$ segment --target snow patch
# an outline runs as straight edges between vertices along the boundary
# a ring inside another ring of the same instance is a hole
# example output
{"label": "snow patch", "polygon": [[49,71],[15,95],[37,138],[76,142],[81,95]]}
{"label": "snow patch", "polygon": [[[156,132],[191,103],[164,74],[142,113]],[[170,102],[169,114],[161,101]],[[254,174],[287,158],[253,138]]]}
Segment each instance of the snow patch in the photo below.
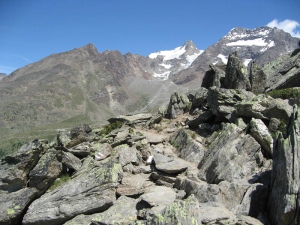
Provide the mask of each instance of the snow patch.
{"label": "snow patch", "polygon": [[159,64],[159,66],[162,66],[166,68],[167,69],[169,69],[173,66],[169,64],[167,64],[161,63],[163,64]]}
{"label": "snow patch", "polygon": [[169,60],[177,58],[179,59],[180,56],[186,52],[185,47],[186,46],[182,46],[178,47],[173,50],[160,51],[155,53],[151,53],[148,57],[153,59],[157,57],[158,56],[162,56],[164,57],[164,61],[167,60]]}
{"label": "snow patch", "polygon": [[153,77],[160,78],[163,80],[167,80],[169,76],[170,72],[171,71],[169,71],[159,74],[155,73],[154,72]]}
{"label": "snow patch", "polygon": [[199,53],[195,53],[192,55],[190,55],[186,56],[187,63],[184,65],[184,68],[188,68],[194,61],[194,60],[204,52],[205,51],[201,50],[200,51]]}
{"label": "snow patch", "polygon": [[226,46],[254,46],[252,45],[259,46],[265,46],[269,44],[267,43],[266,43],[264,39],[260,38],[256,38],[258,39],[248,40],[239,40],[235,42],[227,43]]}
{"label": "snow patch", "polygon": [[274,40],[273,42],[272,40],[269,44],[259,51],[263,52],[272,47],[275,46]]}
{"label": "snow patch", "polygon": [[245,59],[244,62],[243,62],[246,67],[248,67],[249,64],[252,59]]}
{"label": "snow patch", "polygon": [[228,60],[228,57],[225,56],[221,54],[220,53],[217,57],[221,59],[224,64],[227,64]]}

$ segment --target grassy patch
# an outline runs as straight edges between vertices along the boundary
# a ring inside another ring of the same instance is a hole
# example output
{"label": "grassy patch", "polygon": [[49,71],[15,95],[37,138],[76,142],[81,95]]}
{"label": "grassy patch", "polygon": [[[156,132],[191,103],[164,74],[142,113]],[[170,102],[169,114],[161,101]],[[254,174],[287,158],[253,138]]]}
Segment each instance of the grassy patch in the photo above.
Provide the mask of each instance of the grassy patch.
{"label": "grassy patch", "polygon": [[273,90],[267,93],[266,94],[274,98],[278,98],[287,99],[300,97],[300,90],[292,88],[285,88],[287,89]]}
{"label": "grassy patch", "polygon": [[70,179],[71,181],[71,178],[69,174],[62,174],[59,178],[58,177],[50,187],[49,190],[52,191],[56,188],[69,181]]}
{"label": "grassy patch", "polygon": [[124,122],[118,121],[115,122],[107,125],[106,125],[103,127],[99,134],[102,136],[104,136],[108,134],[112,131],[116,129],[118,129],[122,127],[123,123]]}

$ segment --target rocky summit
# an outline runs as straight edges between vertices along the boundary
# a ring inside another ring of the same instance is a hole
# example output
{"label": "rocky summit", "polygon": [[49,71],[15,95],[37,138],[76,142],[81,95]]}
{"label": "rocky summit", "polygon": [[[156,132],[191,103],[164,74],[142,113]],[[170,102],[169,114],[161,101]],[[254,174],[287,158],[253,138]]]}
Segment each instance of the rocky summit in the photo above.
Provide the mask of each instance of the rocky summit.
{"label": "rocky summit", "polygon": [[[44,224],[57,225],[61,224],[70,225],[80,224],[93,225],[131,224],[136,225],[164,224],[209,225],[218,224],[241,225],[288,225],[300,223],[299,199],[300,189],[299,143],[300,110],[294,95],[300,91],[294,88],[291,97],[281,92],[281,97],[275,97],[276,92],[265,94],[259,92],[267,87],[270,77],[263,78],[267,82],[251,82],[236,52],[229,56],[229,61],[222,76],[214,76],[214,72],[219,73],[223,70],[211,66],[213,76],[207,80],[206,86],[187,94],[175,92],[170,98],[167,109],[157,114],[142,113],[110,117],[107,125],[92,127],[83,123],[71,129],[61,129],[54,140],[36,139],[22,146],[15,152],[2,158],[0,170],[0,224],[40,225]],[[283,66],[277,70],[282,71],[287,65],[291,67],[299,61],[300,51],[296,50],[285,57],[291,61],[279,64]],[[251,73],[254,78],[264,70],[255,64]],[[282,83],[282,79],[272,79],[274,87]],[[296,67],[293,75],[298,76]],[[291,73],[287,79],[292,79]],[[283,89],[287,92],[291,89]]]}

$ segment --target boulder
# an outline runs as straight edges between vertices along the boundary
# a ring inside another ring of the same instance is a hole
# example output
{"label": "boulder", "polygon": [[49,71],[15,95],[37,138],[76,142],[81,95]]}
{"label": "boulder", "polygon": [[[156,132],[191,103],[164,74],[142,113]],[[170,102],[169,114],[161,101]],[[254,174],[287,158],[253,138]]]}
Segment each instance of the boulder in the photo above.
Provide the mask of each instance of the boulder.
{"label": "boulder", "polygon": [[249,75],[251,86],[251,91],[256,94],[263,93],[265,89],[267,80],[267,76],[266,75],[261,68],[257,65],[255,61],[252,61],[250,67],[250,75]]}
{"label": "boulder", "polygon": [[124,175],[122,181],[120,185],[118,185],[117,192],[117,194],[123,196],[121,195],[130,196],[135,196],[144,193],[144,188],[143,186],[145,182],[149,177],[149,175],[139,174],[133,175],[128,173],[124,173]]}
{"label": "boulder", "polygon": [[185,94],[178,94],[176,91],[175,93],[171,95],[169,104],[167,110],[167,118],[173,119],[177,117],[180,112],[187,112],[190,110],[191,104],[188,98]]}
{"label": "boulder", "polygon": [[95,151],[95,160],[97,160],[99,161],[104,159],[110,156],[111,156],[113,150],[111,145],[107,143],[99,143],[95,142],[97,143],[92,143],[91,145],[91,149],[94,153]]}
{"label": "boulder", "polygon": [[187,124],[190,128],[196,128],[201,124],[210,120],[213,118],[214,118],[214,114],[210,111],[204,111],[204,112],[200,114],[197,118],[188,121]]}
{"label": "boulder", "polygon": [[251,99],[246,99],[236,104],[235,105],[236,113],[241,116],[251,117],[261,119],[265,119],[269,120],[272,118],[276,118],[280,120],[281,120],[287,124],[291,115],[292,111],[292,106],[289,105],[287,101],[284,101],[280,99],[275,99],[270,96],[264,95],[265,94],[260,94]]}
{"label": "boulder", "polygon": [[32,203],[29,207],[23,219],[23,225],[32,224],[39,224],[43,223],[51,225],[54,224],[61,224],[80,214],[89,214],[102,212],[110,207],[116,200],[115,189],[117,186],[122,172],[121,165],[113,162],[114,161],[109,161],[100,167],[95,166],[91,163],[88,163],[89,166],[83,166],[84,171],[76,176],[66,183],[58,187],[51,192],[46,193]]}
{"label": "boulder", "polygon": [[262,148],[268,152],[272,157],[273,153],[273,139],[267,127],[263,122],[262,120],[258,119],[252,118],[250,122],[251,129],[250,130],[250,135],[260,144]]}
{"label": "boulder", "polygon": [[175,146],[178,152],[178,156],[187,161],[199,163],[201,160],[206,150],[206,148],[202,145],[193,139],[187,130],[183,129],[178,129],[170,138],[170,143],[174,146]]}
{"label": "boulder", "polygon": [[67,152],[63,152],[62,150],[62,161],[63,165],[64,165],[68,168],[74,171],[78,171],[81,168],[82,164],[81,160],[72,154],[73,153]]}
{"label": "boulder", "polygon": [[14,192],[9,193],[5,192],[0,192],[0,225],[21,224],[22,220],[23,213],[27,208],[29,204],[33,201],[36,195],[37,190],[34,188],[24,188]]}
{"label": "boulder", "polygon": [[140,196],[139,201],[140,202],[145,202],[151,206],[152,207],[158,206],[161,205],[167,206],[168,205],[175,201],[176,197],[176,193],[172,188],[161,186],[152,186],[142,195]]}
{"label": "boulder", "polygon": [[27,186],[28,179],[28,175],[31,170],[35,167],[46,148],[43,143],[38,140],[33,141],[24,145],[16,152],[12,154],[7,156],[1,160],[0,173],[0,190],[11,192],[19,190]]}
{"label": "boulder", "polygon": [[235,108],[234,106],[238,103],[244,100],[248,100],[254,97],[255,95],[251,92],[241,89],[237,90],[231,89],[227,89],[215,87],[211,87],[208,92],[207,101],[212,113],[216,116],[230,121],[233,122],[236,120],[235,112]]}
{"label": "boulder", "polygon": [[59,177],[62,171],[62,154],[60,150],[56,150],[52,148],[51,148],[42,156],[35,167],[30,171],[29,176],[29,187],[34,187],[42,193],[43,192],[55,181],[55,179]]}
{"label": "boulder", "polygon": [[195,196],[191,195],[185,200],[179,200],[167,206],[162,212],[158,214],[153,216],[153,218],[149,219],[146,224],[173,224],[190,225],[192,224],[197,225],[201,225],[201,217],[200,219],[201,210]]}
{"label": "boulder", "polygon": [[90,142],[85,142],[85,141],[77,145],[72,147],[72,148],[67,149],[65,150],[80,158],[82,158],[90,155],[90,154],[96,149],[91,147],[93,147]]}
{"label": "boulder", "polygon": [[232,212],[227,209],[223,207],[211,206],[204,206],[200,207],[201,222],[204,224],[234,224],[236,223],[238,219],[237,218]]}
{"label": "boulder", "polygon": [[208,92],[208,89],[207,89],[203,87],[201,87],[201,88],[197,90],[197,91],[194,95],[192,99],[192,103],[191,110],[193,110],[197,108],[200,108],[206,101],[207,96]]}
{"label": "boulder", "polygon": [[217,184],[222,181],[227,180],[225,181],[231,182],[237,179],[241,179],[245,177],[250,176],[255,170],[263,165],[263,158],[260,145],[256,141],[256,140],[249,135],[245,135],[242,130],[234,124],[227,123],[214,141],[210,145],[208,149],[205,153],[203,157],[198,166],[199,170],[199,178],[208,182]]}
{"label": "boulder", "polygon": [[137,152],[135,147],[130,147],[127,145],[120,145],[113,149],[117,152],[117,153],[119,156],[119,163],[120,163],[122,167],[130,163],[137,163],[138,159],[137,156]]}
{"label": "boulder", "polygon": [[133,115],[121,115],[117,117],[113,117],[108,120],[109,123],[114,123],[118,121],[121,122],[125,123],[129,125],[131,125],[141,123],[145,123],[153,117],[152,114],[137,114]]}
{"label": "boulder", "polygon": [[287,137],[285,140],[280,132],[274,148],[273,157],[272,180],[271,192],[268,203],[268,210],[270,222],[275,225],[300,224],[300,207],[299,209],[300,201],[299,197],[300,191],[300,143],[299,135],[300,123],[300,111],[295,104],[294,107],[290,122],[287,131]]}
{"label": "boulder", "polygon": [[131,224],[132,221],[137,220],[137,210],[136,208],[137,200],[125,196],[121,196],[116,202],[114,205],[104,212],[99,214],[92,219],[91,225],[102,225],[121,224]]}
{"label": "boulder", "polygon": [[155,164],[156,169],[160,171],[164,172],[168,174],[174,174],[179,173],[184,171],[188,168],[188,164],[183,160],[182,160],[175,158],[168,157],[158,153],[156,154],[155,154],[153,159]]}
{"label": "boulder", "polygon": [[89,125],[85,124],[81,124],[75,127],[70,130],[70,135],[71,139],[73,139],[79,136],[80,135],[85,136],[89,134],[92,130]]}
{"label": "boulder", "polygon": [[224,66],[226,65],[217,65],[209,64],[210,70],[206,72],[204,78],[203,77],[202,87],[208,88],[213,86],[220,87],[222,86],[222,79],[226,78],[225,77],[225,73]]}
{"label": "boulder", "polygon": [[238,57],[237,52],[232,52],[229,56],[226,69],[224,83],[224,87],[228,89],[243,89],[250,90],[251,88],[250,82],[247,74],[247,70],[242,62]]}

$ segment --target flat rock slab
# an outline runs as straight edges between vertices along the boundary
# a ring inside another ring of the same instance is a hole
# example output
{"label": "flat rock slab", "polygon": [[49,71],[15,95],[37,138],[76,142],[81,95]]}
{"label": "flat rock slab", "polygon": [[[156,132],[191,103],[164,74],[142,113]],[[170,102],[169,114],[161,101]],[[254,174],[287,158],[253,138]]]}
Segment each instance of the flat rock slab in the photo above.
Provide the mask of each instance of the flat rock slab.
{"label": "flat rock slab", "polygon": [[83,165],[84,172],[77,175],[77,176],[61,186],[58,187],[51,192],[46,193],[36,200],[29,206],[28,210],[23,219],[23,225],[34,224],[46,224],[48,225],[61,224],[80,214],[90,214],[104,211],[116,202],[115,189],[118,185],[119,177],[121,176],[122,170],[121,165],[108,162],[107,164],[103,164],[102,167],[91,167],[85,170]]}
{"label": "flat rock slab", "polygon": [[142,132],[142,134],[146,137],[147,141],[151,144],[158,144],[164,142],[166,139],[167,138],[163,135],[157,134],[146,132]]}
{"label": "flat rock slab", "polygon": [[122,180],[122,184],[119,185],[117,189],[117,194],[122,195],[128,196],[132,196],[144,193],[144,189],[143,186],[146,180],[148,180],[149,175],[138,174],[134,175],[130,174],[125,174]]}
{"label": "flat rock slab", "polygon": [[91,224],[94,225],[98,225],[123,224],[129,224],[133,221],[137,219],[137,211],[136,207],[137,201],[138,200],[124,196],[121,196],[112,207],[111,207],[106,211],[100,214],[98,214],[97,218],[93,218]]}
{"label": "flat rock slab", "polygon": [[188,167],[187,163],[183,160],[169,157],[159,153],[156,153],[153,158],[156,168],[159,170],[169,174],[182,172],[183,171],[187,169]]}
{"label": "flat rock slab", "polygon": [[216,207],[210,206],[206,206],[204,207],[200,207],[201,217],[202,223],[205,224],[235,224],[235,223],[237,220],[236,216],[230,211],[227,209],[223,207]]}
{"label": "flat rock slab", "polygon": [[152,118],[152,114],[137,114],[135,115],[121,115],[117,117],[110,118],[108,121],[111,123],[117,122],[118,121],[125,122],[131,124],[139,123],[148,121],[149,120]]}
{"label": "flat rock slab", "polygon": [[127,145],[120,145],[115,148],[116,151],[119,155],[119,161],[122,166],[124,166],[132,162],[133,163],[137,162],[137,154],[136,149]]}
{"label": "flat rock slab", "polygon": [[162,205],[167,205],[175,201],[176,197],[176,193],[172,188],[161,186],[153,186],[148,189],[147,193],[143,194],[140,198],[141,202],[143,200],[153,207],[155,206]]}

